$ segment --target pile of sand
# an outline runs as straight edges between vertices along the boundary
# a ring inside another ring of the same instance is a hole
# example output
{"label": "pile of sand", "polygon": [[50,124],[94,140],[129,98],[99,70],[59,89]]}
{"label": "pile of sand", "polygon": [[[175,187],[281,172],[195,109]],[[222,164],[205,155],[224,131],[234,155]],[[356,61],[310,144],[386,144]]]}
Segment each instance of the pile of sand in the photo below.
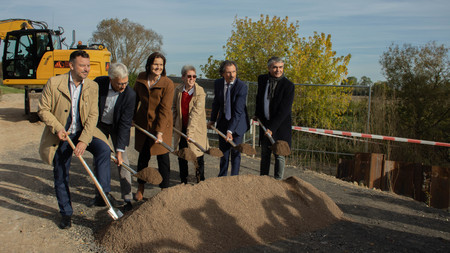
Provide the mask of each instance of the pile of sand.
{"label": "pile of sand", "polygon": [[280,239],[292,237],[300,233],[317,230],[327,226],[342,218],[343,213],[328,196],[311,185],[296,177],[291,177],[283,181],[279,181],[267,176],[243,175],[230,177],[212,178],[195,185],[179,185],[163,191],[120,219],[114,222],[102,232],[99,238],[100,243],[112,252],[213,252],[230,250],[242,247],[273,242]]}

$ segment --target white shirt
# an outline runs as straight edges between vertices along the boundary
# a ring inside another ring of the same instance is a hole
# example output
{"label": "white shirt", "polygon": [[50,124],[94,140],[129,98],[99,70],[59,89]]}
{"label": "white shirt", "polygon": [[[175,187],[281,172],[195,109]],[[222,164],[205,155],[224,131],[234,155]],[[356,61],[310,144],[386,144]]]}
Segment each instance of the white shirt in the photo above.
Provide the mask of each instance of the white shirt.
{"label": "white shirt", "polygon": [[84,84],[84,78],[80,85],[76,86],[73,80],[71,73],[69,75],[69,85],[71,97],[71,109],[72,117],[71,124],[68,130],[71,134],[74,134],[78,132],[76,131],[81,131],[82,127],[81,122],[78,121],[78,116],[77,118],[78,112],[78,106],[81,92],[82,88],[82,84]]}
{"label": "white shirt", "polygon": [[264,114],[267,120],[270,120],[270,114],[269,109],[270,103],[270,99],[268,99],[269,84],[269,81],[267,81],[266,89],[264,95]]}
{"label": "white shirt", "polygon": [[[107,96],[105,103],[105,107],[102,114],[102,118],[101,122],[111,125],[112,123],[113,125],[114,108],[118,98],[120,92],[117,92],[112,89],[111,83],[109,83],[108,95]],[[123,149],[116,149],[117,152],[125,152],[125,150]]]}
{"label": "white shirt", "polygon": [[186,92],[190,95],[188,96],[192,96],[195,90],[195,86],[193,86],[193,88],[188,91],[186,89],[184,85],[183,90],[183,92]]}
{"label": "white shirt", "polygon": [[109,85],[108,94],[105,102],[105,106],[102,114],[102,118],[101,122],[111,125],[112,123],[113,125],[114,108],[118,98],[120,92],[117,92],[112,89],[111,83],[109,83]]}

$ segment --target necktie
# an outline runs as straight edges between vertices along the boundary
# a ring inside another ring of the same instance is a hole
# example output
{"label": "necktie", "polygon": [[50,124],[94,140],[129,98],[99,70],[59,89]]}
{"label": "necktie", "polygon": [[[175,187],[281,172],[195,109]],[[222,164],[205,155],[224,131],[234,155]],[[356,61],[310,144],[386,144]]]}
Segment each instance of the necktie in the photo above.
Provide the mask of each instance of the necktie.
{"label": "necktie", "polygon": [[226,97],[224,109],[225,114],[225,118],[226,120],[230,120],[231,118],[231,107],[230,90],[230,85],[228,84],[226,84],[227,89],[226,90]]}

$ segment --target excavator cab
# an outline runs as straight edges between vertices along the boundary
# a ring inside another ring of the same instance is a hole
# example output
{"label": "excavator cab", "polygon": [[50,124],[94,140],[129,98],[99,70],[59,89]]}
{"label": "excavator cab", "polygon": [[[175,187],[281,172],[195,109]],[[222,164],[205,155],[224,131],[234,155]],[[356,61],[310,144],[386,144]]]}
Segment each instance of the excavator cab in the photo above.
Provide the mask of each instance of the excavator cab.
{"label": "excavator cab", "polygon": [[4,54],[3,69],[4,79],[36,79],[37,68],[42,58],[46,52],[61,48],[60,36],[55,34],[54,31],[45,29],[31,29],[29,30],[21,30],[9,32],[7,37],[5,39]]}
{"label": "excavator cab", "polygon": [[69,49],[63,49],[61,35],[65,32],[60,26],[58,30],[48,29],[48,25],[42,21],[35,21],[24,19],[9,19],[5,20],[0,20],[0,39],[4,41],[4,51],[2,57],[3,85],[17,87],[23,87],[25,90],[25,114],[36,113],[38,109],[38,101],[43,87],[47,82],[50,77],[67,73],[69,69],[70,54],[75,50],[83,49],[87,51],[90,56],[91,70],[88,77],[92,79],[98,76],[106,75],[109,67],[111,54],[102,44],[82,45],[81,43],[75,47],[71,47],[75,44],[75,32],[73,32],[73,42]]}

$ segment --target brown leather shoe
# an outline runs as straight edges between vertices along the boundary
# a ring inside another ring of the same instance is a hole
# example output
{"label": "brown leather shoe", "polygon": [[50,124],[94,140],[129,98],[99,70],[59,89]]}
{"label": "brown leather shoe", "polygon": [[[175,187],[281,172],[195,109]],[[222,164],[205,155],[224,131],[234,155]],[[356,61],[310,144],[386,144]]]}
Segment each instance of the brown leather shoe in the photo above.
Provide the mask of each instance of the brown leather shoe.
{"label": "brown leather shoe", "polygon": [[145,188],[145,184],[139,184],[138,187],[138,189],[134,197],[135,200],[137,201],[141,201],[143,199],[143,195]]}

